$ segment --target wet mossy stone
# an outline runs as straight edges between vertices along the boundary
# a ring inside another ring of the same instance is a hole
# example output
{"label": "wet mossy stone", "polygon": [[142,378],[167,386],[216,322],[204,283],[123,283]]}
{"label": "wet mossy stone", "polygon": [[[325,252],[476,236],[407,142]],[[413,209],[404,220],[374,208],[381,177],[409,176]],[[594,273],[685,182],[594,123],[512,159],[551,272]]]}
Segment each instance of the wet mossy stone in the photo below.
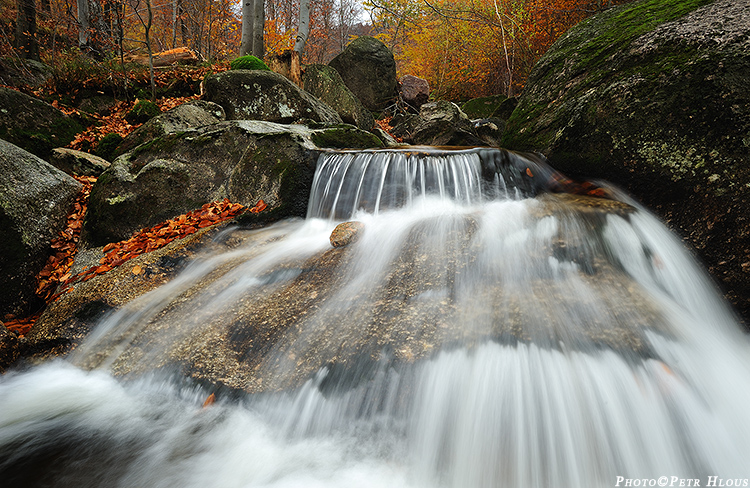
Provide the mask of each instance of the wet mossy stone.
{"label": "wet mossy stone", "polygon": [[42,158],[48,157],[53,148],[66,146],[83,128],[80,122],[66,115],[62,111],[43,101],[12,89],[0,86],[0,138],[12,143]]}
{"label": "wet mossy stone", "polygon": [[339,74],[333,67],[320,64],[306,65],[303,80],[303,89],[318,98],[335,110],[345,123],[352,124],[363,130],[371,130],[374,125],[374,119],[370,111],[366,109],[357,97],[348,88]]}
{"label": "wet mossy stone", "polygon": [[204,100],[211,101],[223,107],[227,120],[260,120],[285,124],[295,123],[306,120],[313,120],[327,125],[342,123],[341,117],[330,107],[312,95],[304,91],[285,77],[272,71],[250,70],[231,70],[221,73],[207,76],[203,83]]}
{"label": "wet mossy stone", "polygon": [[485,97],[475,98],[466,102],[461,106],[461,110],[471,119],[485,119],[491,117],[495,111],[507,98],[505,95],[499,94]]}
{"label": "wet mossy stone", "polygon": [[362,36],[352,41],[345,50],[329,62],[329,66],[333,67],[340,75],[346,85],[368,110],[376,112],[384,109],[396,99],[398,86],[396,74],[396,66],[393,54],[380,40],[372,37]]}
{"label": "wet mossy stone", "polygon": [[160,114],[161,112],[157,105],[147,100],[139,100],[129,112],[126,116],[126,120],[132,124],[143,123],[147,122],[150,119]]}
{"label": "wet mossy stone", "polygon": [[245,55],[237,58],[231,62],[230,67],[233,70],[237,70],[241,69],[246,70],[261,70],[270,71],[269,67],[268,67],[264,61],[255,56],[251,55]]}
{"label": "wet mossy stone", "polygon": [[0,225],[2,229],[0,236],[0,316],[10,313],[21,315],[28,313],[41,304],[35,296],[36,276],[43,267],[49,255],[51,242],[64,228],[69,210],[82,185],[71,177],[32,154],[8,142],[0,140]]}
{"label": "wet mossy stone", "polygon": [[518,105],[509,120],[502,141],[506,149],[542,151],[556,168],[573,177],[604,178],[621,185],[658,212],[674,228],[687,237],[725,289],[726,295],[749,324],[750,314],[750,199],[750,14],[750,0],[643,0],[615,7],[581,22],[558,40],[533,68]]}

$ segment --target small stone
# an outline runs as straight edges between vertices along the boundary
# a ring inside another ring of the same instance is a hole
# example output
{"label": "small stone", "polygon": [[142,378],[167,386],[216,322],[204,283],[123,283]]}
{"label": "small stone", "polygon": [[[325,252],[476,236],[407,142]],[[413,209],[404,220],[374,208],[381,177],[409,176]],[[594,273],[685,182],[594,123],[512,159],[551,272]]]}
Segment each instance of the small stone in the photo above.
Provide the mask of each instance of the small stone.
{"label": "small stone", "polygon": [[340,224],[335,228],[330,237],[330,242],[334,248],[344,247],[355,241],[360,237],[361,233],[364,228],[364,224],[362,222],[354,221],[346,222]]}

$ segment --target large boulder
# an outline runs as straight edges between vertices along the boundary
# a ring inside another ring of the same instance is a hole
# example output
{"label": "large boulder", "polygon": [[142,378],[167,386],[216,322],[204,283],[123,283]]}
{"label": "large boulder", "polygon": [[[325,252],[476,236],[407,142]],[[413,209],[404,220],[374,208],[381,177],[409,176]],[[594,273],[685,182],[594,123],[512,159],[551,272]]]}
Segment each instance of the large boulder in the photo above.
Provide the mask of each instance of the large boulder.
{"label": "large boulder", "polygon": [[393,54],[381,41],[372,37],[363,36],[356,39],[347,46],[343,52],[330,61],[329,65],[337,70],[348,88],[353,92],[366,108],[372,111],[379,111],[391,104],[397,95],[397,89],[396,66]]}
{"label": "large boulder", "polygon": [[223,108],[218,104],[202,100],[193,100],[185,103],[152,118],[127,136],[117,147],[115,156],[128,152],[140,145],[167,134],[174,133],[213,124],[226,119],[226,115]]}
{"label": "large boulder", "polygon": [[285,125],[268,122],[244,120],[223,122],[197,129],[173,133],[157,138],[116,159],[100,177],[92,190],[82,238],[90,247],[128,238],[133,232],[197,208],[209,202],[228,198],[234,202],[253,207],[261,198],[270,207],[269,212],[279,217],[304,216],[318,155],[318,147],[378,147],[383,145],[374,135],[350,126],[314,129],[299,125]]}
{"label": "large boulder", "polygon": [[232,70],[208,76],[203,80],[203,91],[204,99],[216,103],[224,108],[227,120],[260,120],[285,124],[309,120],[327,124],[334,124],[343,122],[338,114],[327,105],[303,90],[282,75],[270,71],[256,70]]}
{"label": "large boulder", "polygon": [[0,291],[0,317],[6,314],[23,315],[40,305],[35,295],[36,276],[43,267],[49,255],[51,242],[64,228],[68,213],[75,198],[82,186],[71,177],[37,157],[10,143],[0,140],[0,228]]}
{"label": "large boulder", "polygon": [[54,148],[67,145],[83,128],[79,122],[65,115],[62,111],[43,101],[12,89],[0,86],[0,138],[12,143],[38,156],[46,158]]}
{"label": "large boulder", "polygon": [[352,124],[363,130],[371,130],[374,125],[374,119],[372,115],[363,105],[355,95],[349,90],[336,69],[326,65],[318,64],[306,65],[303,77],[303,89],[318,98],[334,109],[345,123]]}
{"label": "large boulder", "polygon": [[579,24],[558,41],[533,69],[518,105],[509,120],[503,140],[505,148],[543,151],[553,166],[570,175],[605,178],[623,186],[654,209],[692,243],[742,315],[750,324],[750,71],[750,0],[691,0],[671,1],[643,0],[606,11]]}

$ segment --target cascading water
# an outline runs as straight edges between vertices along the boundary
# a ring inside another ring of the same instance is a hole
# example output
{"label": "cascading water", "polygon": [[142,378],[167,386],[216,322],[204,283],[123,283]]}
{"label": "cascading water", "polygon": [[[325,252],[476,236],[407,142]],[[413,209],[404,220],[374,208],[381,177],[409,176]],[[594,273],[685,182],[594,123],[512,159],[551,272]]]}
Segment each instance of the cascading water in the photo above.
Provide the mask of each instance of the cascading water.
{"label": "cascading water", "polygon": [[[258,231],[228,230],[216,239],[221,252],[206,253],[170,283],[138,299],[105,319],[69,358],[0,378],[0,478],[10,486],[237,487],[341,486],[482,487],[697,486],[738,486],[750,477],[750,344],[728,309],[679,243],[658,221],[621,195],[623,202],[544,192],[561,179],[538,159],[496,150],[437,151],[415,148],[410,150],[324,154],[319,161],[307,220],[284,222]],[[365,223],[360,238],[345,248],[331,249],[327,238],[337,223],[350,218]],[[220,385],[217,405],[200,408],[212,385]]]}

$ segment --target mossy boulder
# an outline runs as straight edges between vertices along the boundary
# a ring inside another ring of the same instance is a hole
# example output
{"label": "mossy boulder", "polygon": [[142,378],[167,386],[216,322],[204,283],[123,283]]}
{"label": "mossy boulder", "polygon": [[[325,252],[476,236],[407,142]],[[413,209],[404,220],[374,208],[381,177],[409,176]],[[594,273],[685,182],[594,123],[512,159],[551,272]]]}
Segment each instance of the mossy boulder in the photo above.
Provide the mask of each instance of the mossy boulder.
{"label": "mossy boulder", "polygon": [[[92,190],[82,238],[88,247],[97,246],[127,238],[135,231],[158,223],[199,207],[206,203],[226,198],[251,207],[262,199],[269,205],[269,212],[278,218],[305,215],[319,148],[312,142],[314,137],[325,139],[326,128],[314,130],[300,125],[284,125],[261,121],[225,121],[206,127],[163,135],[117,158],[100,177]],[[341,128],[339,136],[368,134],[353,127]]]}
{"label": "mossy boulder", "polygon": [[303,79],[303,89],[318,98],[335,110],[345,123],[352,124],[363,130],[371,130],[374,125],[374,119],[372,115],[346,85],[336,69],[330,66],[319,64],[313,64],[305,67]]}
{"label": "mossy boulder", "polygon": [[329,62],[329,66],[333,67],[340,75],[346,85],[362,103],[369,110],[376,112],[385,108],[397,98],[397,89],[396,66],[393,54],[380,40],[372,37],[362,36],[352,41],[345,50]]}
{"label": "mossy boulder", "polygon": [[82,185],[71,177],[32,154],[8,142],[0,140],[0,225],[2,229],[0,238],[0,317],[7,313],[22,315],[30,312],[41,304],[35,296],[36,276],[43,267],[50,253],[50,242],[64,229],[67,215]]}
{"label": "mossy boulder", "polygon": [[507,125],[502,144],[510,149],[543,151],[553,166],[569,175],[606,178],[630,190],[690,241],[746,320],[750,317],[750,112],[750,2],[730,0],[643,0],[608,10],[579,24],[562,37],[534,67],[522,96]]}
{"label": "mossy boulder", "polygon": [[76,120],[65,115],[62,111],[43,101],[10,88],[0,87],[0,138],[12,143],[42,158],[48,157],[53,148],[65,146],[83,129],[82,125]]}
{"label": "mossy boulder", "polygon": [[227,120],[260,120],[285,124],[310,120],[326,124],[335,124],[343,122],[338,114],[330,107],[310,94],[304,91],[280,74],[268,71],[254,70],[232,70],[208,76],[203,81],[203,99],[219,104],[225,111]]}
{"label": "mossy boulder", "polygon": [[167,134],[179,132],[209,125],[225,120],[226,116],[223,108],[217,104],[202,100],[196,100],[187,102],[152,118],[140,127],[128,135],[111,153],[115,157],[130,151],[140,145]]}
{"label": "mossy boulder", "polygon": [[499,94],[485,97],[474,98],[464,103],[461,107],[462,111],[471,119],[485,119],[491,117],[495,111],[507,98],[505,95]]}

